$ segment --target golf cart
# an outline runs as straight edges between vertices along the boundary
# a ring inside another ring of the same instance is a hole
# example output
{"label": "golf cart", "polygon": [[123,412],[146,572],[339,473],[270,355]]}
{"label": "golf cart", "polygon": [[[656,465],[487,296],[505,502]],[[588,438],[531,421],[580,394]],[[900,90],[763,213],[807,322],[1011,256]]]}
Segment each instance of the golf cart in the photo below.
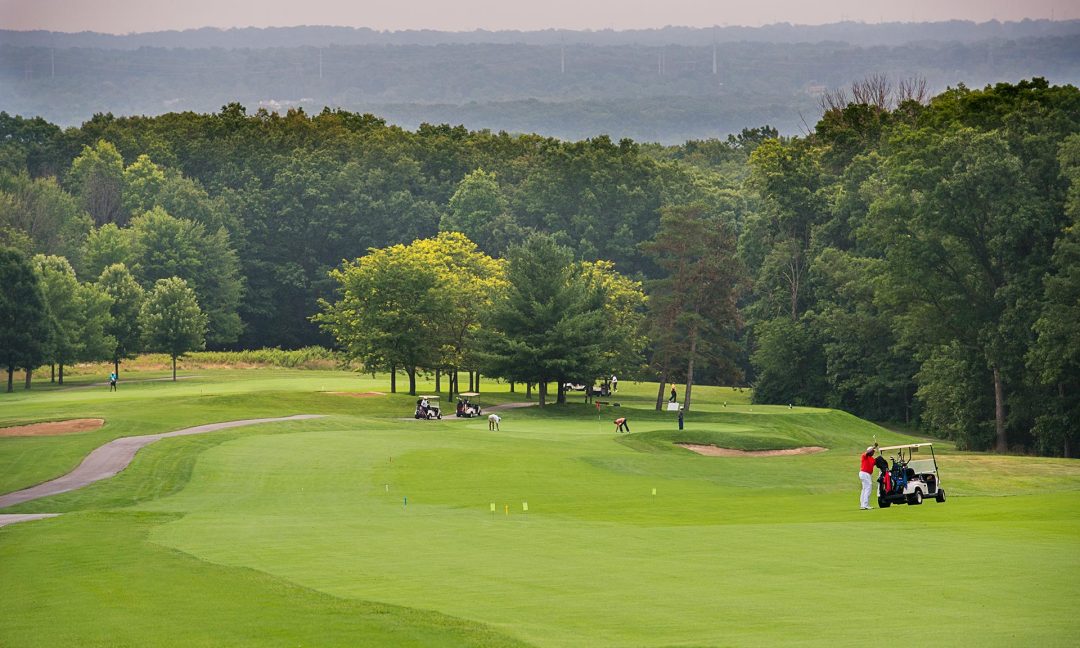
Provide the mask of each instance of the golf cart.
{"label": "golf cart", "polygon": [[[891,464],[888,470],[883,472],[878,481],[879,485],[878,503],[880,508],[887,508],[893,504],[921,505],[925,497],[933,497],[939,504],[946,501],[945,491],[941,488],[938,467],[931,442],[911,444],[883,447],[878,450],[882,458],[886,456],[886,451],[897,451],[891,458]],[[917,454],[922,455],[917,460],[913,457]]]}
{"label": "golf cart", "polygon": [[439,396],[435,395],[423,395],[418,398],[414,415],[415,419],[422,419],[426,420],[441,419],[441,410],[439,404]]}
{"label": "golf cart", "polygon": [[479,416],[481,413],[481,407],[470,399],[477,398],[480,394],[476,392],[459,393],[456,410],[456,416],[468,418]]}

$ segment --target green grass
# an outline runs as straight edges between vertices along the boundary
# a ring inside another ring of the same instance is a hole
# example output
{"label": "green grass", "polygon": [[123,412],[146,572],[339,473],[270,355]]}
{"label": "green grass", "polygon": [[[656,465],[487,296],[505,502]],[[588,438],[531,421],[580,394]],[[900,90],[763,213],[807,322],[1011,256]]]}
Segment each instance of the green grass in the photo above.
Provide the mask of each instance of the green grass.
{"label": "green grass", "polygon": [[[3,400],[6,421],[98,415],[109,421],[99,432],[44,439],[0,439],[0,484],[27,485],[57,475],[105,440],[221,420],[302,413],[329,413],[325,419],[264,425],[162,441],[142,450],[128,471],[86,489],[13,507],[2,512],[67,512],[59,518],[0,528],[0,645],[509,645],[517,641],[539,646],[862,645],[898,625],[921,643],[952,646],[1073,645],[1080,625],[1072,611],[1080,601],[1080,461],[962,454],[942,442],[939,458],[949,503],[858,511],[857,454],[875,434],[885,444],[907,438],[838,411],[751,406],[746,392],[696,386],[686,431],[676,431],[674,414],[652,412],[657,386],[625,382],[600,412],[574,394],[566,406],[505,411],[501,433],[488,432],[485,420],[407,421],[413,399],[405,395],[355,399],[320,392],[386,390],[386,380],[324,371],[209,371],[202,378],[175,384],[130,383],[118,394],[90,390],[42,391]],[[752,458],[706,458],[674,446],[674,442],[712,443],[746,450],[820,444],[830,450],[816,455]],[[524,399],[486,381],[484,403]],[[634,434],[616,436],[610,420],[626,414]]]}

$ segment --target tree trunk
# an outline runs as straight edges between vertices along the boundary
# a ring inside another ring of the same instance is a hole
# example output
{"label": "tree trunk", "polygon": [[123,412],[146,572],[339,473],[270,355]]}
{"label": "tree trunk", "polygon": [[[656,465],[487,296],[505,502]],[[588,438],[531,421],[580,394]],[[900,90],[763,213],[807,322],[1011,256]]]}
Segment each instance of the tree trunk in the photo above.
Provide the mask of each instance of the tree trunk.
{"label": "tree trunk", "polygon": [[436,369],[435,372],[435,390],[434,390],[436,394],[441,393],[441,373],[439,369]]}
{"label": "tree trunk", "polygon": [[[1070,458],[1071,450],[1068,429],[1066,431],[1063,442],[1063,458]],[[1058,390],[1059,398],[1063,400],[1065,397],[1065,392],[1064,383],[1058,383]]]}
{"label": "tree trunk", "polygon": [[8,373],[7,390],[8,394],[13,392],[13,384],[14,366],[10,365],[9,364],[7,373]]}
{"label": "tree trunk", "polygon": [[531,382],[527,382],[526,389],[526,399],[531,401],[532,397],[532,388],[533,384]]}
{"label": "tree trunk", "polygon": [[115,374],[118,379],[120,375],[119,372],[119,358],[118,356],[114,356],[114,374]]}
{"label": "tree trunk", "polygon": [[539,407],[544,408],[546,405],[546,398],[547,384],[546,380],[542,380],[538,382],[539,402]]}
{"label": "tree trunk", "polygon": [[[172,379],[175,383],[176,379],[176,364],[177,356],[173,355],[172,358]],[[61,383],[62,381],[62,364],[61,366]]]}
{"label": "tree trunk", "polygon": [[474,383],[474,372],[471,370],[468,371],[469,381],[469,391],[472,392],[476,391]]}
{"label": "tree trunk", "polygon": [[28,368],[25,371],[25,390],[31,389],[32,369]]}
{"label": "tree trunk", "polygon": [[562,378],[560,378],[557,385],[557,404],[565,404],[566,400],[565,391],[565,380]]}
{"label": "tree trunk", "polygon": [[1005,416],[1004,391],[999,368],[995,366],[993,370],[995,406],[996,451],[1003,453],[1008,449],[1007,442],[1007,438],[1005,426]]}
{"label": "tree trunk", "polygon": [[50,383],[56,383],[56,368],[55,363],[50,363]]}
{"label": "tree trunk", "polygon": [[416,397],[416,367],[407,367],[406,369],[409,380],[409,394]]}
{"label": "tree trunk", "polygon": [[659,380],[659,387],[655,405],[655,411],[662,411],[663,396],[665,390],[667,375],[666,362],[664,368],[661,370]]}
{"label": "tree trunk", "polygon": [[509,384],[509,389],[510,393],[515,393],[515,383],[516,382],[512,381]]}
{"label": "tree trunk", "polygon": [[693,326],[690,330],[689,335],[690,342],[688,366],[686,380],[686,386],[684,392],[684,401],[683,410],[688,413],[691,408],[691,397],[693,381],[694,364],[696,355],[697,327]]}
{"label": "tree trunk", "polygon": [[64,373],[64,364],[59,362],[58,376],[58,380],[57,385],[63,385]]}
{"label": "tree trunk", "polygon": [[478,394],[481,390],[480,383],[480,372],[476,370],[475,377],[475,390]]}
{"label": "tree trunk", "polygon": [[396,366],[392,365],[390,369],[390,389],[391,393],[396,393]]}

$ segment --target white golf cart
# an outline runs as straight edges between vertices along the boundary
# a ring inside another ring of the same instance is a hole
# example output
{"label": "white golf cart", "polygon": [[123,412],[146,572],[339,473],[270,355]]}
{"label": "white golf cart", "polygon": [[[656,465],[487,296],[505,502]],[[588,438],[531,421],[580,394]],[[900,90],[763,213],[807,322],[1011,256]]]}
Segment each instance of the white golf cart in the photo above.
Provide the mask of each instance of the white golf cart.
{"label": "white golf cart", "polygon": [[468,418],[479,416],[481,413],[481,406],[474,400],[481,395],[477,392],[463,392],[459,394],[456,409],[456,416]]}
{"label": "white golf cart", "polygon": [[[878,481],[878,503],[880,508],[887,508],[893,504],[921,505],[925,497],[932,497],[939,503],[945,502],[946,494],[940,483],[940,476],[932,443],[917,443],[884,447],[879,448],[880,458],[884,458],[888,452],[894,451],[888,470],[884,471]],[[921,455],[916,460],[915,455]]]}
{"label": "white golf cart", "polygon": [[422,395],[417,400],[414,416],[416,419],[429,420],[441,419],[441,409],[439,403],[439,395]]}

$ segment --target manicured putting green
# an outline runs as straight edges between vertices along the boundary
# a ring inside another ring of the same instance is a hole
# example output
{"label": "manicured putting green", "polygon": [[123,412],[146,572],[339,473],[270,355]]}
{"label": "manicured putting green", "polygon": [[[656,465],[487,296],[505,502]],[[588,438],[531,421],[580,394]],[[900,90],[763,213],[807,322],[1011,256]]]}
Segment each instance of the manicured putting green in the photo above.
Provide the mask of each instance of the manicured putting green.
{"label": "manicured putting green", "polygon": [[[75,636],[121,645],[510,645],[864,645],[873,637],[901,631],[933,645],[1072,645],[1080,625],[1071,612],[1080,601],[1080,461],[959,454],[942,443],[942,473],[950,501],[859,512],[856,454],[875,433],[885,443],[905,438],[839,412],[752,406],[730,390],[694,388],[699,404],[680,438],[672,415],[651,412],[656,387],[620,382],[619,406],[597,410],[578,401],[543,412],[533,408],[505,412],[501,433],[488,432],[486,420],[408,421],[410,397],[348,399],[321,394],[325,383],[352,391],[385,389],[385,382],[326,372],[212,372],[200,383],[149,387],[130,396],[121,409],[132,427],[162,428],[158,410],[167,398],[191,404],[184,424],[298,412],[332,414],[328,418],[161,442],[142,451],[130,469],[108,483],[4,511],[77,511],[58,518],[0,529],[0,601],[11,614],[0,616],[2,645],[58,645]],[[817,455],[759,458],[706,458],[670,446],[673,439],[749,448],[821,445],[831,450]],[[116,404],[46,393],[53,406],[75,410],[95,402],[108,421]],[[614,435],[614,415],[629,415],[634,435]],[[490,383],[487,403],[521,399]],[[30,397],[16,408],[42,407]],[[0,462],[11,458],[0,439]]]}

